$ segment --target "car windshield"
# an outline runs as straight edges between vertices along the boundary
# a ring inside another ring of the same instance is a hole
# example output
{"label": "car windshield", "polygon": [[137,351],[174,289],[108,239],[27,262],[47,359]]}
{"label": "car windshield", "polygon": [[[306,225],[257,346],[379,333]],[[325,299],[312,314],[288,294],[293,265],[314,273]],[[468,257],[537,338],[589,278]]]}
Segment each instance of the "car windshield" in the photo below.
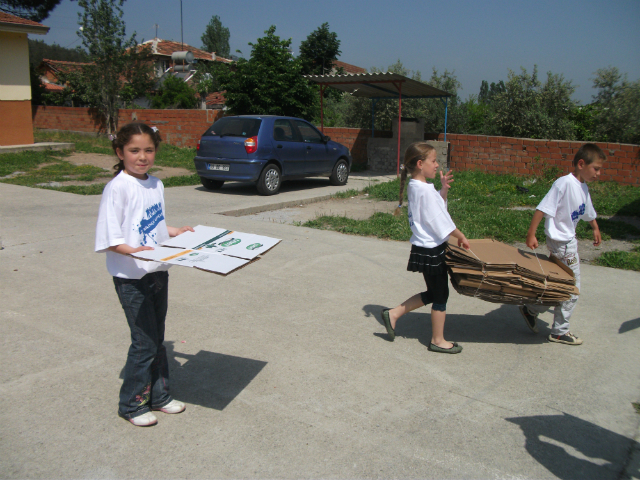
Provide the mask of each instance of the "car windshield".
{"label": "car windshield", "polygon": [[231,117],[225,117],[215,122],[207,131],[205,135],[212,136],[230,136],[247,138],[257,136],[262,119]]}

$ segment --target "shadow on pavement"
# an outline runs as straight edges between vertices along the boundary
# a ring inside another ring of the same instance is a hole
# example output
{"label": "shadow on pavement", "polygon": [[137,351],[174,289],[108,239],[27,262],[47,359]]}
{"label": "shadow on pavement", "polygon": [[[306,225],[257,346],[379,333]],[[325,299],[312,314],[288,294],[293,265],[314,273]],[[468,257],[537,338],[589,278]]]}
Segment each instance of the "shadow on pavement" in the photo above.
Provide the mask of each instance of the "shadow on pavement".
{"label": "shadow on pavement", "polygon": [[636,318],[636,319],[626,321],[622,323],[619,329],[618,333],[621,334],[631,330],[633,330],[640,327],[640,318]]}
{"label": "shadow on pavement", "polygon": [[[445,327],[445,336],[449,341],[473,343],[493,343],[536,344],[545,343],[550,330],[549,326],[543,321],[538,319],[539,334],[533,334],[525,324],[517,306],[501,304],[498,308],[484,315],[471,315],[447,313]],[[395,329],[396,337],[415,338],[423,345],[429,346],[431,339],[431,330],[430,307],[428,306],[404,315],[398,322]],[[384,329],[384,323],[381,317],[381,310],[390,306],[375,305],[369,304],[362,307],[366,316],[375,318]],[[387,334],[373,334],[378,337],[387,339]]]}
{"label": "shadow on pavement", "polygon": [[[520,426],[525,436],[525,449],[532,457],[557,477],[564,480],[575,479],[618,479],[624,470],[629,453],[633,445],[633,440],[571,415],[564,413],[560,415],[546,415],[525,417],[505,418],[510,422]],[[637,472],[626,472],[633,477],[637,476]]]}
{"label": "shadow on pavement", "polygon": [[[260,372],[268,362],[201,350],[196,355],[177,352],[174,347],[174,342],[165,341],[169,366],[170,386],[172,395],[181,401],[191,404],[218,410],[222,410],[238,396]],[[182,366],[177,358],[187,360]],[[119,378],[123,378],[123,369]]]}
{"label": "shadow on pavement", "polygon": [[[203,192],[229,195],[252,196],[260,197],[255,184],[251,183],[234,182],[224,183],[221,189],[213,191],[205,189],[203,186],[196,187],[195,189]],[[281,186],[279,193],[283,193],[290,192],[308,190],[315,188],[326,187],[330,185],[328,178],[308,178],[306,179],[284,181]],[[272,197],[277,198],[278,194]]]}

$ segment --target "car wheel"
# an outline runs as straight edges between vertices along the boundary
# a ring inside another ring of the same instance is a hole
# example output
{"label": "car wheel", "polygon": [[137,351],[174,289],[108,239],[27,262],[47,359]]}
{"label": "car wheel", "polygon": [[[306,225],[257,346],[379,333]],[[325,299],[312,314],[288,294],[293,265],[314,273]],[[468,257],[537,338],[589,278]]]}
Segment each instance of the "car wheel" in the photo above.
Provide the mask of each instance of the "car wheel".
{"label": "car wheel", "polygon": [[261,174],[257,184],[258,192],[262,195],[272,195],[278,193],[281,183],[281,172],[277,165],[273,164],[269,164],[264,169]]}
{"label": "car wheel", "polygon": [[330,183],[333,185],[345,185],[347,182],[349,174],[348,164],[344,159],[340,159],[336,164],[330,177]]}
{"label": "car wheel", "polygon": [[215,180],[202,177],[200,177],[202,185],[208,190],[218,190],[223,186],[224,182],[225,181],[219,180]]}

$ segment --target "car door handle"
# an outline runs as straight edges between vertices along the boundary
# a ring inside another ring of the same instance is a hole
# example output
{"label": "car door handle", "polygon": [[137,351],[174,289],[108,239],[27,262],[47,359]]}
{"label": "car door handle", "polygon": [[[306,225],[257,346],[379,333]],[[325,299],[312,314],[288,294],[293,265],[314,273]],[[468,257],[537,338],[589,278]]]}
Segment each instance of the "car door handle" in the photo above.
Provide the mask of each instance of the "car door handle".
{"label": "car door handle", "polygon": [[305,147],[308,149],[306,150],[310,150],[313,148],[310,146]]}
{"label": "car door handle", "polygon": [[283,148],[283,145],[282,144],[278,144],[276,148]]}

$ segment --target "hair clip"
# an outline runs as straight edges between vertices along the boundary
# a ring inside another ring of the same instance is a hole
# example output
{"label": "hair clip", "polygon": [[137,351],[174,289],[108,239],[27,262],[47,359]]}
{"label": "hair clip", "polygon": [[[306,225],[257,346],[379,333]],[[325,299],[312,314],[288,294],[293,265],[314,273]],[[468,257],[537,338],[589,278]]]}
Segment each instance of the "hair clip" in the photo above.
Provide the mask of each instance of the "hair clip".
{"label": "hair clip", "polygon": [[158,133],[158,128],[154,126],[152,126],[151,129],[156,133]]}
{"label": "hair clip", "polygon": [[403,164],[401,165],[400,166],[400,170],[404,170],[405,169],[405,165]]}
{"label": "hair clip", "polygon": [[112,143],[115,140],[116,136],[112,134],[110,134],[109,133],[108,138]]}

